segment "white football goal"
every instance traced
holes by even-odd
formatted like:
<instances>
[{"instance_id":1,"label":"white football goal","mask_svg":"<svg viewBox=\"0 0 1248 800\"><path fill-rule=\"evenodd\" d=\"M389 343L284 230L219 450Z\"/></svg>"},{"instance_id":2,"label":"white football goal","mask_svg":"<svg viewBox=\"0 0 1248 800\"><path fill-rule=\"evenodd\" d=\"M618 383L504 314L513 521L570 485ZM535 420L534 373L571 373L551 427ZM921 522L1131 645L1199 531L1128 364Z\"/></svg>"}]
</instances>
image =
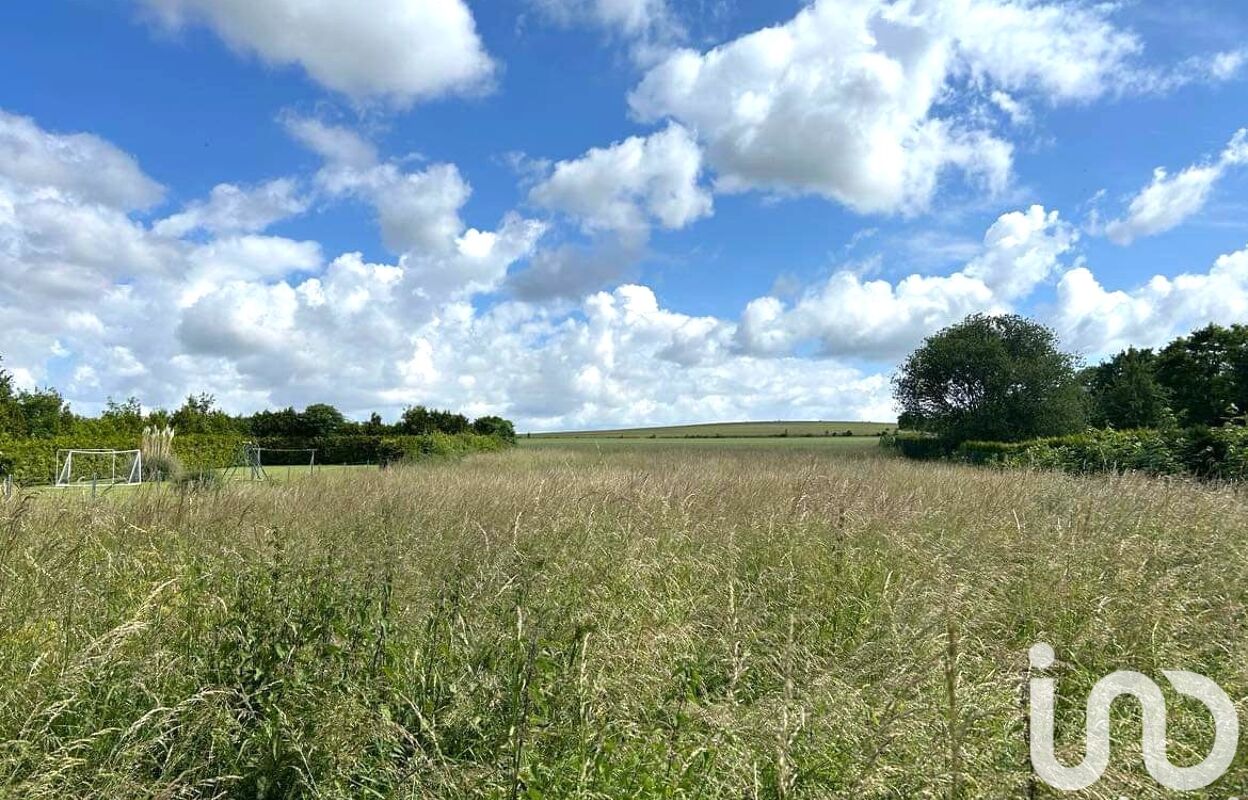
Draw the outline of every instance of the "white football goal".
<instances>
[{"instance_id":1,"label":"white football goal","mask_svg":"<svg viewBox=\"0 0 1248 800\"><path fill-rule=\"evenodd\" d=\"M54 485L62 487L91 484L106 485L127 485L143 483L142 454L139 450L79 449L57 450L56 480Z\"/></svg>"},{"instance_id":2,"label":"white football goal","mask_svg":"<svg viewBox=\"0 0 1248 800\"><path fill-rule=\"evenodd\" d=\"M271 471L275 471L288 477L298 474L312 473L316 471L318 466L316 459L317 451L313 449L296 449L266 448L247 444L243 449L242 466L247 469L250 480L257 481L269 480Z\"/></svg>"}]
</instances>

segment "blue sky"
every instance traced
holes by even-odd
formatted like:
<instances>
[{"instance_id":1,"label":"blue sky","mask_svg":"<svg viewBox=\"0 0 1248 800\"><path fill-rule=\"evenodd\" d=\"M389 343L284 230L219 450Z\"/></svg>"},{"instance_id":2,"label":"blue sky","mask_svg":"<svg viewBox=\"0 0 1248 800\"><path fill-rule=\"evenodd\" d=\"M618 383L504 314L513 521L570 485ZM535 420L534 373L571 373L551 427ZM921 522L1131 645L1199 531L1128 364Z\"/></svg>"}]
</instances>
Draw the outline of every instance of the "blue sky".
<instances>
[{"instance_id":1,"label":"blue sky","mask_svg":"<svg viewBox=\"0 0 1248 800\"><path fill-rule=\"evenodd\" d=\"M1236 2L1094 4L1072 0L819 0L805 3L740 0L386 0L333 4L288 0L67 0L0 7L0 229L0 353L23 386L54 384L82 411L131 394L157 406L206 390L232 411L330 401L357 416L422 403L511 416L530 429L757 418L890 418L889 373L923 337L971 312L1014 310L1041 318L1090 361L1129 344L1151 346L1203 323L1248 320L1248 118L1248 11Z\"/></svg>"}]
</instances>

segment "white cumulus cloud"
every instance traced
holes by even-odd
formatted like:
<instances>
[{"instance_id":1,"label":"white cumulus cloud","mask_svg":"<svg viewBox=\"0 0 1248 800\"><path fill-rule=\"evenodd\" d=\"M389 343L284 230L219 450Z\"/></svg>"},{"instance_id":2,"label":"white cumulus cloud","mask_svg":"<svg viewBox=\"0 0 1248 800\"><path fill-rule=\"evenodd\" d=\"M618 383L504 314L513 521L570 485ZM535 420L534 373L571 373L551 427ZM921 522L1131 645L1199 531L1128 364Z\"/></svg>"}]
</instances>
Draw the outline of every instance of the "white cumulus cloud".
<instances>
[{"instance_id":1,"label":"white cumulus cloud","mask_svg":"<svg viewBox=\"0 0 1248 800\"><path fill-rule=\"evenodd\" d=\"M558 162L549 177L533 188L530 197L536 204L577 217L586 229L625 232L645 231L653 220L667 229L678 229L712 213L713 203L710 192L699 184L702 168L702 153L690 133L682 126L674 124L664 130L645 137L632 137L605 148L594 148L577 160Z\"/></svg>"},{"instance_id":2,"label":"white cumulus cloud","mask_svg":"<svg viewBox=\"0 0 1248 800\"><path fill-rule=\"evenodd\" d=\"M854 271L839 270L825 281L805 291L792 306L773 296L758 298L747 306L735 334L738 346L748 354L789 354L802 345L814 343L823 355L892 359L902 356L928 334L973 313L1011 310L1012 302L1026 296L1058 270L1061 257L1071 249L1077 237L1072 228L1054 213L1035 205L1027 210L1004 214L987 230L980 253L950 276L912 274L894 283L883 279L867 280Z\"/></svg>"},{"instance_id":3,"label":"white cumulus cloud","mask_svg":"<svg viewBox=\"0 0 1248 800\"><path fill-rule=\"evenodd\" d=\"M1125 290L1107 290L1087 267L1075 268L1063 275L1058 284L1058 297L1052 320L1066 344L1093 356L1110 354L1131 345L1146 347L1161 346L1178 336L1211 323L1228 324L1242 322L1248 317L1248 248L1218 257L1207 273L1184 273L1171 277L1156 275L1144 284Z\"/></svg>"},{"instance_id":4,"label":"white cumulus cloud","mask_svg":"<svg viewBox=\"0 0 1248 800\"><path fill-rule=\"evenodd\" d=\"M1152 181L1131 199L1125 215L1106 224L1103 231L1115 244L1128 245L1137 239L1165 232L1178 226L1204 208L1216 184L1230 169L1248 163L1248 129L1239 129L1217 159L1208 163L1189 166L1174 176L1161 167L1155 168Z\"/></svg>"},{"instance_id":5,"label":"white cumulus cloud","mask_svg":"<svg viewBox=\"0 0 1248 800\"><path fill-rule=\"evenodd\" d=\"M400 104L453 93L476 92L488 85L496 68L477 32L471 11L463 0L354 0L350 2L325 2L321 0L140 0L164 26L175 29L193 23L205 23L233 48L278 65L298 64L315 82L357 100L384 99Z\"/></svg>"},{"instance_id":6,"label":"white cumulus cloud","mask_svg":"<svg viewBox=\"0 0 1248 800\"><path fill-rule=\"evenodd\" d=\"M705 52L682 48L649 71L630 97L631 108L642 120L676 119L698 134L723 191L759 189L772 192L825 195L859 212L905 213L926 210L944 174L957 170L989 192L1001 191L1009 182L1014 150L980 119L957 111L957 99L992 97L1016 119L1025 112L1024 98L1034 96L1049 102L1084 102L1123 88L1142 46L1136 37L1113 24L1111 6L1072 2L1019 2L1015 0L813 0L788 22L751 33Z\"/></svg>"},{"instance_id":7,"label":"white cumulus cloud","mask_svg":"<svg viewBox=\"0 0 1248 800\"><path fill-rule=\"evenodd\" d=\"M179 237L196 230L218 233L258 232L281 220L303 213L308 208L309 200L300 193L297 182L286 177L252 187L242 187L232 184L219 184L212 189L208 198L191 202L180 212L157 222L153 229L158 234Z\"/></svg>"},{"instance_id":8,"label":"white cumulus cloud","mask_svg":"<svg viewBox=\"0 0 1248 800\"><path fill-rule=\"evenodd\" d=\"M0 111L0 178L24 185L45 187L86 202L97 203L125 211L145 208L160 200L164 192L163 187L144 173L134 158L103 139L88 133L58 134L40 129L32 119Z\"/></svg>"}]
</instances>

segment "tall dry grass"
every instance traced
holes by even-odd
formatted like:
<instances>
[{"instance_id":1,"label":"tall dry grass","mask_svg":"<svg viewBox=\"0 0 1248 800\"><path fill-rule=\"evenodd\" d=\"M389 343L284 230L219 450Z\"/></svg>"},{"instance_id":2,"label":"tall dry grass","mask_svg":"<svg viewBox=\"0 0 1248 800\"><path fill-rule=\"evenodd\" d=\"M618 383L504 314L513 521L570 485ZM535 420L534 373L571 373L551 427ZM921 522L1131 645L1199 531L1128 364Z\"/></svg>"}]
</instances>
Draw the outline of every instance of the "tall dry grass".
<instances>
[{"instance_id":1,"label":"tall dry grass","mask_svg":"<svg viewBox=\"0 0 1248 800\"><path fill-rule=\"evenodd\" d=\"M1029 645L1043 639L1059 651L1062 740L1068 763L1082 755L1082 702L1095 680L1116 669L1186 668L1215 678L1240 705L1246 693L1248 506L1236 492L1128 477L1091 479L978 470L829 452L673 447L640 451L524 450L384 472L332 473L295 483L185 492L153 488L93 502L65 494L32 497L0 506L0 795L19 797L779 798L1054 797L1029 777L1023 687ZM1164 797L1140 767L1138 723L1124 703L1112 769L1087 797ZM1213 734L1206 714L1171 697L1172 758L1195 764ZM1208 797L1226 797L1248 783L1242 758Z\"/></svg>"}]
</instances>

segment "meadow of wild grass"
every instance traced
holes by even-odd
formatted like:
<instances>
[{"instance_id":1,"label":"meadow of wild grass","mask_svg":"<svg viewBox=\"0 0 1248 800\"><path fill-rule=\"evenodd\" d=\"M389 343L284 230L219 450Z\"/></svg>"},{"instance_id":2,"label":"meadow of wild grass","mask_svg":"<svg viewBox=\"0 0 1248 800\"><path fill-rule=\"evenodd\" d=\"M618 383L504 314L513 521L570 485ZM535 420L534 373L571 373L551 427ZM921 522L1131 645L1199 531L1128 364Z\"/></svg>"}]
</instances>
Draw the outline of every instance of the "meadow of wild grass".
<instances>
[{"instance_id":1,"label":"meadow of wild grass","mask_svg":"<svg viewBox=\"0 0 1248 800\"><path fill-rule=\"evenodd\" d=\"M1084 478L900 461L870 451L676 446L610 450L580 447L527 449L377 472L331 472L289 484L231 485L209 491L140 490L100 502L76 494L34 495L0 504L0 797L771 798L1056 797L1029 777L1024 692L1028 647L1045 640L1057 649L1062 753L1069 764L1082 755L1082 702L1094 681L1115 669L1190 669L1216 679L1243 710L1248 683L1244 568L1248 551L1248 503L1237 490L1128 476ZM1139 728L1125 703L1111 770L1085 797L1164 797L1139 764ZM1171 697L1171 757L1182 764L1199 761L1213 732L1206 714ZM1203 797L1226 797L1248 785L1248 763L1242 759Z\"/></svg>"}]
</instances>

